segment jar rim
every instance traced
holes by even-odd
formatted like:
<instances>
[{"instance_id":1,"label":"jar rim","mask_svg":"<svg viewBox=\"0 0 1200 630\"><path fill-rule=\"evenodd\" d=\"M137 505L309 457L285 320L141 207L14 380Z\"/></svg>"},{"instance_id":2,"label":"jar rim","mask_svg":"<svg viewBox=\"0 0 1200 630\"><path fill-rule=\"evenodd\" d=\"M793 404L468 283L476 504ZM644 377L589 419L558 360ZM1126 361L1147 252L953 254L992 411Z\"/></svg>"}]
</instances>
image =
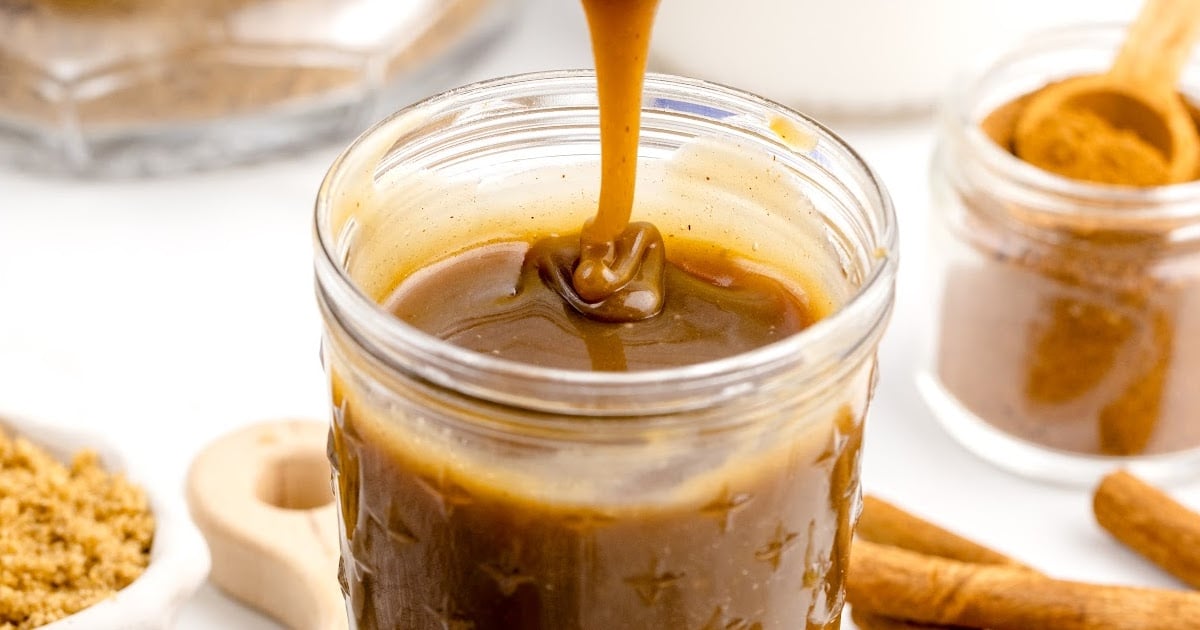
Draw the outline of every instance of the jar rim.
<instances>
[{"instance_id":1,"label":"jar rim","mask_svg":"<svg viewBox=\"0 0 1200 630\"><path fill-rule=\"evenodd\" d=\"M1073 219L1094 224L1101 223L1117 228L1166 223L1173 225L1192 223L1200 219L1200 180L1150 187L1111 185L1081 181L1052 173L1027 163L995 143L981 128L980 104L996 94L988 92L988 83L1012 65L1038 56L1084 49L1115 51L1124 39L1129 24L1121 22L1101 22L1048 28L1035 32L998 51L994 50L977 58L956 76L943 102L943 122L948 134L965 144L968 153L999 180L1024 192L1023 212L1040 213L1048 219L1059 221ZM1037 86L1086 71L1063 66L1054 76L1039 76ZM1188 60L1184 76L1193 73L1200 80L1200 50ZM1002 95L998 107L1028 93L1021 91ZM1191 86L1200 94L1199 80ZM1181 82L1181 91L1186 92L1187 84ZM985 117L993 107L983 112Z\"/></svg>"},{"instance_id":2,"label":"jar rim","mask_svg":"<svg viewBox=\"0 0 1200 630\"><path fill-rule=\"evenodd\" d=\"M422 351L422 358L442 361L465 368L520 379L576 387L598 394L671 390L683 386L690 390L725 382L733 375L749 371L766 372L788 361L817 340L829 337L851 320L871 322L868 332L850 348L839 347L840 358L853 356L872 337L871 332L880 333L890 314L898 256L898 232L893 204L880 178L859 154L827 127L798 112L748 92L697 79L648 72L645 82L645 95L681 90L715 99L717 104L736 104L764 109L815 130L862 176L872 221L871 265L856 290L839 309L800 332L760 348L721 359L668 368L618 372L601 372L547 367L500 358L454 345L401 321L360 290L343 265L337 264L335 238L329 218L335 181L350 159L366 147L370 138L383 133L403 119L423 110L452 107L457 100L470 96L513 95L528 85L596 90L593 70L564 70L513 75L485 80L456 88L402 108L366 130L335 159L318 192L314 217L315 262L318 291L335 301L347 299L368 328Z\"/></svg>"}]
</instances>

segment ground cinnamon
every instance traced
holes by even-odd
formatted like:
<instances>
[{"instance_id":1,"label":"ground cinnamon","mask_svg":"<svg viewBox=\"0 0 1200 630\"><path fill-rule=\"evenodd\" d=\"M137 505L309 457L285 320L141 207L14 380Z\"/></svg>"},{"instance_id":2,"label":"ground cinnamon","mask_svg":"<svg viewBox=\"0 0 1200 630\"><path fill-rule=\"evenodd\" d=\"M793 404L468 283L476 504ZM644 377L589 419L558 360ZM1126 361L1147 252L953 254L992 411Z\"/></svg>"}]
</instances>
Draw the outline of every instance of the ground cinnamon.
<instances>
[{"instance_id":1,"label":"ground cinnamon","mask_svg":"<svg viewBox=\"0 0 1200 630\"><path fill-rule=\"evenodd\" d=\"M1163 492L1126 472L1120 471L1106 476L1096 490L1093 500L1093 509L1097 521L1117 539L1170 574L1196 589L1200 589L1200 515L1176 502Z\"/></svg>"},{"instance_id":2,"label":"ground cinnamon","mask_svg":"<svg viewBox=\"0 0 1200 630\"><path fill-rule=\"evenodd\" d=\"M1052 579L1021 568L963 563L860 540L852 553L846 595L852 603L888 617L926 623L1006 630L1054 629L1060 630L1193 630L1200 627L1200 593L1090 584Z\"/></svg>"},{"instance_id":3,"label":"ground cinnamon","mask_svg":"<svg viewBox=\"0 0 1200 630\"><path fill-rule=\"evenodd\" d=\"M1171 176L1167 156L1133 131L1118 128L1094 112L1076 107L1068 107L1053 117L1044 120L1018 145L1016 155L1027 162L1048 171L1076 180L1108 184L1136 186L1154 186L1168 184Z\"/></svg>"},{"instance_id":4,"label":"ground cinnamon","mask_svg":"<svg viewBox=\"0 0 1200 630\"><path fill-rule=\"evenodd\" d=\"M1062 213L1048 213L1024 206L1026 197L1000 197L990 188L962 196L965 213L956 232L972 250L973 259L946 271L937 372L944 388L965 408L984 421L1017 438L1059 450L1087 454L1127 456L1175 452L1200 445L1200 426L1193 421L1193 409L1200 407L1200 393L1185 375L1200 368L1200 329L1196 309L1200 302L1200 278L1195 273L1196 249L1155 224L1115 224L1075 217L1065 196ZM1005 151L1014 152L1014 125L1029 96L999 107L980 123L982 130ZM1100 201L1079 202L1081 211L1105 210Z\"/></svg>"}]
</instances>

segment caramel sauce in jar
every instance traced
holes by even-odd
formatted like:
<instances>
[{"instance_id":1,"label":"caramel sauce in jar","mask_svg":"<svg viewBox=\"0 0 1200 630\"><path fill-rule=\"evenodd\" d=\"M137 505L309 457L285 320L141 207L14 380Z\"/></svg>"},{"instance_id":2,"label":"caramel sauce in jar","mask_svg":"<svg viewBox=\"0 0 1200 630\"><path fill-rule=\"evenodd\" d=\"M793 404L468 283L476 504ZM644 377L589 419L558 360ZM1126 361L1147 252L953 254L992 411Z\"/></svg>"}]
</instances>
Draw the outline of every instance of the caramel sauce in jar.
<instances>
[{"instance_id":1,"label":"caramel sauce in jar","mask_svg":"<svg viewBox=\"0 0 1200 630\"><path fill-rule=\"evenodd\" d=\"M569 270L601 201L594 87L584 74L550 74L475 86L452 101L432 99L384 122L347 151L328 176L318 199L318 293L327 327L323 354L331 379L334 410L329 446L343 536L340 579L354 628L590 629L838 628L852 521L857 511L861 430L872 387L876 345L891 308L895 245L894 219L886 194L849 149L808 121L728 92L678 79L649 80L650 133L671 138L638 159L636 214L661 237L663 307L650 316L605 321L573 307L558 291L575 278L548 281L543 270ZM803 153L776 132L780 114L795 117L788 136L814 134ZM566 258L564 264L530 265L541 251ZM563 133L591 121L586 145ZM829 164L857 170L862 178L840 181Z\"/></svg>"}]
</instances>

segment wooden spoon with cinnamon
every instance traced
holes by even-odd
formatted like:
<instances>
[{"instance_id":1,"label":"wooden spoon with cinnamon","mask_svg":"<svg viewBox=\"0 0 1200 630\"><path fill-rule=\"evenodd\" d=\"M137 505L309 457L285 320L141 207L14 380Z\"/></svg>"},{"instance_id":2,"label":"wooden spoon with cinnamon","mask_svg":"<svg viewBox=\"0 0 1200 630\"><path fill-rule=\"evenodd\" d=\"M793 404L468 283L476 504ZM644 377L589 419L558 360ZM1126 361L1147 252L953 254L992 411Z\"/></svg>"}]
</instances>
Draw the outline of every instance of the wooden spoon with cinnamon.
<instances>
[{"instance_id":1,"label":"wooden spoon with cinnamon","mask_svg":"<svg viewBox=\"0 0 1200 630\"><path fill-rule=\"evenodd\" d=\"M1108 73L1077 77L1050 85L1033 95L1017 121L1014 143L1015 155L1030 163L1069 178L1105 183L1148 187L1196 180L1200 163L1200 143L1195 125L1177 91L1178 80L1200 31L1200 0L1147 0Z\"/></svg>"}]
</instances>

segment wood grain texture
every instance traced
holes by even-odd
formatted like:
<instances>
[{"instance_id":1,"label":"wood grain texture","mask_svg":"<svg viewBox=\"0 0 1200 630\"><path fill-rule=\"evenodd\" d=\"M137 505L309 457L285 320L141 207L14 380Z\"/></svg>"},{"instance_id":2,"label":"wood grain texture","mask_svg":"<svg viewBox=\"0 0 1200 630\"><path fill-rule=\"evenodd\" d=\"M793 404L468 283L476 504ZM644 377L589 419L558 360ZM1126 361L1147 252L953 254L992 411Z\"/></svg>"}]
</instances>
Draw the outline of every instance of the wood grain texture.
<instances>
[{"instance_id":1,"label":"wood grain texture","mask_svg":"<svg viewBox=\"0 0 1200 630\"><path fill-rule=\"evenodd\" d=\"M325 455L327 424L310 421L283 421L254 426L220 438L201 452L190 469L187 484L187 497L192 516L208 542L212 557L211 581L228 594L295 630L346 630L349 624L336 576L339 558L337 519L329 484L329 470Z\"/></svg>"}]
</instances>

